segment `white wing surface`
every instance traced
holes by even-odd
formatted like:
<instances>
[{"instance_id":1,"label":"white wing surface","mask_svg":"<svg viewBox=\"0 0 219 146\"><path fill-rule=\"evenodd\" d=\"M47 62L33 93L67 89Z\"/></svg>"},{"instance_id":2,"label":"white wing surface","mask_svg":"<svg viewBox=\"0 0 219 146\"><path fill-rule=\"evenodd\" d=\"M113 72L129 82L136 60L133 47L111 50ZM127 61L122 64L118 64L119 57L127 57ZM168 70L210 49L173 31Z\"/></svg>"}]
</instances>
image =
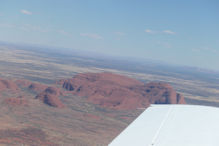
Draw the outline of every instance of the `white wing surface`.
<instances>
[{"instance_id":1,"label":"white wing surface","mask_svg":"<svg viewBox=\"0 0 219 146\"><path fill-rule=\"evenodd\" d=\"M118 136L108 145L110 146L219 146L219 108L203 106L189 105L153 105L148 108L133 122Z\"/></svg>"}]
</instances>

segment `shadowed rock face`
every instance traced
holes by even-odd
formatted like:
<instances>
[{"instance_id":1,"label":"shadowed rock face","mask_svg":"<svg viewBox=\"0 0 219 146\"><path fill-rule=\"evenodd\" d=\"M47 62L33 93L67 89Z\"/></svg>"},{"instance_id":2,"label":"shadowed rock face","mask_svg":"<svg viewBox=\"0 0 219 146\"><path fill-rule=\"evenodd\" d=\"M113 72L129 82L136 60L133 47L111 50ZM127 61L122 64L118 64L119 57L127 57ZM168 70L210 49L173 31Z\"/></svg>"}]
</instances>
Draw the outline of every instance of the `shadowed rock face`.
<instances>
[{"instance_id":1,"label":"shadowed rock face","mask_svg":"<svg viewBox=\"0 0 219 146\"><path fill-rule=\"evenodd\" d=\"M65 89L71 91L75 95L87 97L90 102L106 107L118 109L132 109L144 107L148 107L151 104L181 104L185 103L183 96L175 92L175 90L169 85L165 83L151 83L145 84L139 81L123 76L110 73L87 73L83 74L77 74L74 78L66 80L60 82Z\"/></svg>"},{"instance_id":2,"label":"shadowed rock face","mask_svg":"<svg viewBox=\"0 0 219 146\"><path fill-rule=\"evenodd\" d=\"M141 93L141 95L149 99L149 102L153 104L185 104L184 97L175 91L169 84L158 82L159 83L152 82L147 84L146 84L143 86L141 86L133 87L133 91Z\"/></svg>"},{"instance_id":3,"label":"shadowed rock face","mask_svg":"<svg viewBox=\"0 0 219 146\"><path fill-rule=\"evenodd\" d=\"M64 106L64 105L60 100L58 96L60 95L60 93L59 89L58 89L54 87L49 87L47 88L42 92L36 96L36 98L41 100L42 101L46 104L50 106L51 106L59 108L63 108Z\"/></svg>"},{"instance_id":4,"label":"shadowed rock face","mask_svg":"<svg viewBox=\"0 0 219 146\"><path fill-rule=\"evenodd\" d=\"M60 90L57 88L53 87L49 87L47 88L46 88L44 92L48 94L55 95L55 96L59 96L60 94Z\"/></svg>"}]
</instances>

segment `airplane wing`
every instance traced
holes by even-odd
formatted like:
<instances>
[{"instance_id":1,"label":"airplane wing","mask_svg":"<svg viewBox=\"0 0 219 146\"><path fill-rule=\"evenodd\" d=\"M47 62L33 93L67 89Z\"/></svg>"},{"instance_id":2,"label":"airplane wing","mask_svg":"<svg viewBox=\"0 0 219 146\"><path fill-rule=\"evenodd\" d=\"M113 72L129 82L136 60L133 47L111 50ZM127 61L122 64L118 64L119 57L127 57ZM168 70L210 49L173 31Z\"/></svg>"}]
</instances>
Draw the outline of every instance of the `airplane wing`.
<instances>
[{"instance_id":1,"label":"airplane wing","mask_svg":"<svg viewBox=\"0 0 219 146\"><path fill-rule=\"evenodd\" d=\"M108 145L111 146L219 146L219 108L214 107L191 105L151 105L118 136Z\"/></svg>"}]
</instances>

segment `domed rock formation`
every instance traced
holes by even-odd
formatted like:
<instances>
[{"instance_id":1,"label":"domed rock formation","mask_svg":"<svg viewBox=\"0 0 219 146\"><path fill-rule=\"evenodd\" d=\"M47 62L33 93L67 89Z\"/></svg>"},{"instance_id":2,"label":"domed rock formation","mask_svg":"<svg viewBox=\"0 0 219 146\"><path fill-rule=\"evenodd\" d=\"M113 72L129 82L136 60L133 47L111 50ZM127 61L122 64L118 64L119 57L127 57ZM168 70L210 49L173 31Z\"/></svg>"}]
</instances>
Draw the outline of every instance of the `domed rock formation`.
<instances>
[{"instance_id":1,"label":"domed rock formation","mask_svg":"<svg viewBox=\"0 0 219 146\"><path fill-rule=\"evenodd\" d=\"M144 107L148 107L151 104L180 104L185 103L183 96L175 92L175 90L169 85L165 83L151 83L145 84L139 81L120 75L109 73L87 73L83 74L79 74L72 78L73 79L63 80L63 88L70 91L75 95L87 97L88 101L93 102L91 103L97 104L103 107L106 107L118 109L132 109Z\"/></svg>"},{"instance_id":2,"label":"domed rock formation","mask_svg":"<svg viewBox=\"0 0 219 146\"><path fill-rule=\"evenodd\" d=\"M0 79L0 90L5 90L6 89L13 90L17 90L18 88L16 84L12 81L3 79Z\"/></svg>"},{"instance_id":3,"label":"domed rock formation","mask_svg":"<svg viewBox=\"0 0 219 146\"><path fill-rule=\"evenodd\" d=\"M49 87L47 88L42 92L36 96L36 98L41 100L42 101L46 104L53 107L61 108L65 107L63 103L60 101L59 97L60 93L59 89L58 89L54 87Z\"/></svg>"}]
</instances>

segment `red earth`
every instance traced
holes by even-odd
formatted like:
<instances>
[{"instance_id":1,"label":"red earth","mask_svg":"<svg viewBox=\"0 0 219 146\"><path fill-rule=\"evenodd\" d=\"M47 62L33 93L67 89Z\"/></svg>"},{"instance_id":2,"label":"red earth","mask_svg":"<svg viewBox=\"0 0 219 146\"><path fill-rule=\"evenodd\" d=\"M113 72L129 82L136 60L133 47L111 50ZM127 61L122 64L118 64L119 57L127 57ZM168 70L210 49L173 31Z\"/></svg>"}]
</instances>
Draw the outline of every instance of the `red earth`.
<instances>
[{"instance_id":1,"label":"red earth","mask_svg":"<svg viewBox=\"0 0 219 146\"><path fill-rule=\"evenodd\" d=\"M20 96L16 98L7 98L3 101L7 104L13 106L28 106L28 100L23 98L23 97Z\"/></svg>"},{"instance_id":2,"label":"red earth","mask_svg":"<svg viewBox=\"0 0 219 146\"><path fill-rule=\"evenodd\" d=\"M0 102L1 106L0 119L1 124L0 131L0 144L9 145L57 145L72 145L73 142L76 145L97 145L99 144L106 145L142 112L141 108L145 108L152 104L181 104L185 103L183 96L177 93L169 84L163 83L148 83L146 84L137 80L125 76L109 73L86 73L82 74L79 74L70 79L64 79L57 82L61 85L53 84L43 84L26 80L14 80L0 79Z\"/></svg>"}]
</instances>

